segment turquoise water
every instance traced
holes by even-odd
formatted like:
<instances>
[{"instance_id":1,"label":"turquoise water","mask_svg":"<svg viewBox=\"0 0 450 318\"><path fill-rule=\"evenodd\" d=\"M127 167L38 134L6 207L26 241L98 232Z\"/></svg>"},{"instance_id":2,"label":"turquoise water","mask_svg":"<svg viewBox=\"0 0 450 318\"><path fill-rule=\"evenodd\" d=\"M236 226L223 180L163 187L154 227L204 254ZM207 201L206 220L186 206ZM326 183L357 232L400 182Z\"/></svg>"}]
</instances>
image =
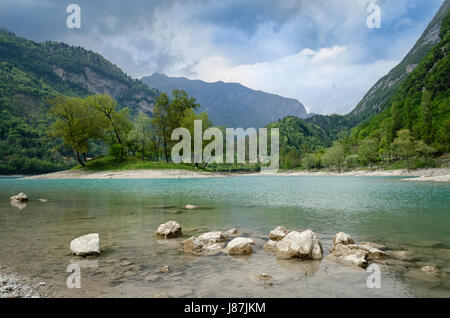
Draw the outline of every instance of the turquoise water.
<instances>
[{"instance_id":1,"label":"turquoise water","mask_svg":"<svg viewBox=\"0 0 450 318\"><path fill-rule=\"evenodd\" d=\"M244 176L227 178L128 180L32 180L0 178L0 264L18 267L30 275L51 282L60 296L119 296L260 297L284 296L289 297L373 297L405 296L409 297L450 296L449 272L450 266L450 184L442 183L405 181L395 177L299 177ZM357 241L371 241L387 245L390 249L411 251L416 258L412 261L383 265L382 289L368 289L366 285L367 272L328 262L278 261L262 249L270 230L281 224L290 229L311 229L317 233L327 254L334 234L343 231L354 236ZM237 227L241 235L253 237L256 242L255 253L249 258L234 258L224 255L205 257L194 257L184 254L180 249L182 239L211 230L225 230ZM92 232L99 232L104 253L98 258L79 259L70 255L68 247L72 238ZM158 225L172 219L178 221L183 227L183 238L168 242L157 240L154 233ZM67 289L65 267L72 262L81 263L83 288L79 290ZM31 198L27 206L20 209L9 204L9 196L23 191ZM254 277L262 273L269 273L273 278L273 285L262 284ZM424 264L439 268L439 274L426 274L419 270ZM154 274L155 269L168 264L171 269L167 274ZM187 203L208 208L190 211L182 209ZM176 206L168 209L154 207L162 205ZM39 198L49 199L48 203L38 202Z\"/></svg>"}]
</instances>

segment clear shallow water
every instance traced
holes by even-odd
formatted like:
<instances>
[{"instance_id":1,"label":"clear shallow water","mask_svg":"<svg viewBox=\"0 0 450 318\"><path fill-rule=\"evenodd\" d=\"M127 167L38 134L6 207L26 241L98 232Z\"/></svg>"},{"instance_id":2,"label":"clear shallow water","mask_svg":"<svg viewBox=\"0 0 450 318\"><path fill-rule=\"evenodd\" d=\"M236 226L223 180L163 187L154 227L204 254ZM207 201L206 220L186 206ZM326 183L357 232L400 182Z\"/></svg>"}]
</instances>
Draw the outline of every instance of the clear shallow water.
<instances>
[{"instance_id":1,"label":"clear shallow water","mask_svg":"<svg viewBox=\"0 0 450 318\"><path fill-rule=\"evenodd\" d=\"M160 296L183 297L346 297L450 297L450 185L442 183L407 182L391 177L246 177L199 179L107 180L31 180L0 178L0 264L19 267L25 274L51 283L59 296L112 296L155 297ZM415 256L414 261L390 263L382 267L382 289L367 289L366 282L368 275L365 271L336 264L325 259L320 262L280 261L263 250L269 231L280 224L290 229L311 229L317 233L327 255L334 234L341 230L354 236L357 241L370 241L385 244L390 248L411 251ZM231 257L224 255L197 257L186 255L180 250L182 239L208 231L225 230L235 227L239 229L239 235L253 237L256 243L255 252L251 257ZM93 232L99 233L103 252L100 257L81 259L70 255L69 244L73 238ZM172 219L177 221L183 226L183 238L166 241L157 240L154 234L158 225ZM78 263L82 269L82 288L78 290L66 288L66 266L71 263ZM31 198L27 207L21 210L9 204L9 196L24 191ZM272 286L256 280L257 274L268 273L274 278ZM419 268L425 265L438 266L439 274L422 273ZM211 208L189 211L177 208L192 204ZM155 274L156 269L169 264L170 272L162 274ZM177 207L168 209L151 208L160 205L172 205ZM49 199L48 203L38 202L39 197Z\"/></svg>"}]
</instances>

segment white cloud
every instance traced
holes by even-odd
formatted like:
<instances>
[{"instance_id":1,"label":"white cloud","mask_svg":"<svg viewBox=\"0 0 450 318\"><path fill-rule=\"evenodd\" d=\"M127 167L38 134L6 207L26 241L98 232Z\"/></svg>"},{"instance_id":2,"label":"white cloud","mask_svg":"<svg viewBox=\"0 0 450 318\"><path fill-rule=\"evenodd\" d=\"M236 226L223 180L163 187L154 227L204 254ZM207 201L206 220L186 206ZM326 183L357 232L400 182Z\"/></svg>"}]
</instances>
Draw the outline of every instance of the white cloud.
<instances>
[{"instance_id":1,"label":"white cloud","mask_svg":"<svg viewBox=\"0 0 450 318\"><path fill-rule=\"evenodd\" d=\"M304 104L310 112L321 113L346 113L354 107L372 85L398 63L398 61L386 60L380 60L370 63L363 64L355 62L359 57L349 53L349 49L344 46L336 46L328 48L323 48L319 50L305 49L296 54L288 56L275 60L266 62L233 66L226 58L218 56L205 58L193 68L201 79L212 82L221 80L226 81L238 82L253 89L263 90L287 97L296 98Z\"/></svg>"}]
</instances>

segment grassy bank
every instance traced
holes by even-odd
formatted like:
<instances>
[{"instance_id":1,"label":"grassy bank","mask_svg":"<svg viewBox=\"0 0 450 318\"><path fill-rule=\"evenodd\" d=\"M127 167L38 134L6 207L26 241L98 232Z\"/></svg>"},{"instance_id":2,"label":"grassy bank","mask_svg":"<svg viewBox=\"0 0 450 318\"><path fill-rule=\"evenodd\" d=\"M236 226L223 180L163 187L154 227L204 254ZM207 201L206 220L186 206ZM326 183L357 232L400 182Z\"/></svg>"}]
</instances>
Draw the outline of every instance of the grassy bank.
<instances>
[{"instance_id":1,"label":"grassy bank","mask_svg":"<svg viewBox=\"0 0 450 318\"><path fill-rule=\"evenodd\" d=\"M94 159L87 162L85 167L78 165L72 168L71 170L99 171L112 171L135 170L167 170L174 169L192 171L208 171L201 168L194 167L196 166L192 164L181 164L173 163L144 161L144 160L132 157L129 157L121 159L120 160L109 156L105 156Z\"/></svg>"}]
</instances>

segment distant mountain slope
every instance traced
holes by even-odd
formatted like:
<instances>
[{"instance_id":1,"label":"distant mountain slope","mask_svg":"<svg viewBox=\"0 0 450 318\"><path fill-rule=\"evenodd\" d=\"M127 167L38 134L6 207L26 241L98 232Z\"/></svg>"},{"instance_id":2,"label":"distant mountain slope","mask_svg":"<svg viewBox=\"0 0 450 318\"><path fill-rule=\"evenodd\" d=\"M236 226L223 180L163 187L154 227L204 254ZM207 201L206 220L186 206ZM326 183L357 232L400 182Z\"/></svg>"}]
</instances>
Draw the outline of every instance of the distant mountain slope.
<instances>
[{"instance_id":1,"label":"distant mountain slope","mask_svg":"<svg viewBox=\"0 0 450 318\"><path fill-rule=\"evenodd\" d=\"M303 120L283 119L269 126L285 126L283 131L289 131L294 135L298 134L303 135L306 127L312 128L314 132L313 138L299 138L280 141L288 150L294 148L301 153L302 144L295 144L294 140L304 143L310 148L328 146L334 141L352 133L353 138L362 139L369 137L381 139L389 124L392 113L392 102L398 102L399 128L410 128L416 137L420 139L420 106L423 88L426 87L431 93L433 125L432 138L439 150L449 152L450 142L449 132L450 126L449 110L450 106L449 91L450 75L448 57L448 38L450 0L446 0L415 45L402 62L381 79L369 91L353 111L346 115L314 115ZM405 105L407 98L410 103L409 114Z\"/></svg>"},{"instance_id":2,"label":"distant mountain slope","mask_svg":"<svg viewBox=\"0 0 450 318\"><path fill-rule=\"evenodd\" d=\"M378 139L382 144L392 141L392 133L405 128L410 130L415 138L423 140L441 152L450 152L450 10L443 21L439 36L440 40L418 65L405 79L394 93L391 104L381 113L377 115L371 120L356 127L352 133L355 138L360 139L368 138ZM424 94L428 97L429 111L423 108ZM429 116L428 125L425 116Z\"/></svg>"},{"instance_id":3,"label":"distant mountain slope","mask_svg":"<svg viewBox=\"0 0 450 318\"><path fill-rule=\"evenodd\" d=\"M109 94L116 99L121 107L129 107L132 114L140 111L151 112L157 92L141 82L126 75L122 70L105 59L100 55L79 47L73 47L66 44L53 42L37 43L17 36L3 28L0 32L0 173L20 173L57 170L64 166L64 158L67 154L59 141L48 138L47 134L50 122L43 102L46 97L59 95L76 96L83 96L95 93Z\"/></svg>"},{"instance_id":4,"label":"distant mountain slope","mask_svg":"<svg viewBox=\"0 0 450 318\"><path fill-rule=\"evenodd\" d=\"M293 115L302 118L306 117L307 113L304 107L301 103L294 99L285 98L280 96L250 89L237 83L227 83L221 82L209 83L198 80L191 80L184 78L179 78L169 77L163 74L155 73L150 76L142 78L142 81L151 87L170 94L173 89L181 89L186 91L190 95L196 98L197 102L202 106L200 111L206 111L215 125L222 125L230 127L262 127L281 118L289 115Z\"/></svg>"},{"instance_id":5,"label":"distant mountain slope","mask_svg":"<svg viewBox=\"0 0 450 318\"><path fill-rule=\"evenodd\" d=\"M367 93L352 112L348 115L355 117L355 122L360 122L374 114L384 110L388 105L394 93L405 79L417 66L420 62L440 40L439 34L442 20L446 15L450 7L450 0L445 1L438 12L429 24L422 35L400 64L395 67L385 76L380 79Z\"/></svg>"}]
</instances>

